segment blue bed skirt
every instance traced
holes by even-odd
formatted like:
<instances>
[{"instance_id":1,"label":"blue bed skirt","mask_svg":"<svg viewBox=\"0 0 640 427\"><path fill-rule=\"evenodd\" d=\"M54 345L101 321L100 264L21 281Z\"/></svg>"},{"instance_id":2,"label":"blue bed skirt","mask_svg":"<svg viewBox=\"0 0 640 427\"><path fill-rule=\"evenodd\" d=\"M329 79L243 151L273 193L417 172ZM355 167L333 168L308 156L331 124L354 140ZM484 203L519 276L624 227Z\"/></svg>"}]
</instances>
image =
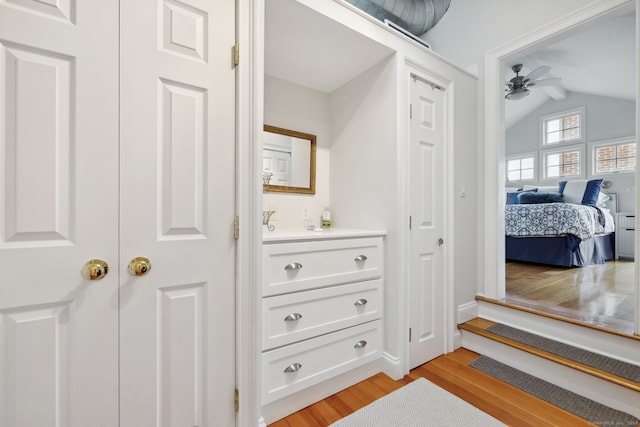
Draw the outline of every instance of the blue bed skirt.
<instances>
[{"instance_id":1,"label":"blue bed skirt","mask_svg":"<svg viewBox=\"0 0 640 427\"><path fill-rule=\"evenodd\" d=\"M606 261L614 259L615 238L613 233L600 235L582 241L578 238L572 235L557 237L516 237L506 236L506 260L528 262L568 267L580 267L593 264L602 264Z\"/></svg>"}]
</instances>

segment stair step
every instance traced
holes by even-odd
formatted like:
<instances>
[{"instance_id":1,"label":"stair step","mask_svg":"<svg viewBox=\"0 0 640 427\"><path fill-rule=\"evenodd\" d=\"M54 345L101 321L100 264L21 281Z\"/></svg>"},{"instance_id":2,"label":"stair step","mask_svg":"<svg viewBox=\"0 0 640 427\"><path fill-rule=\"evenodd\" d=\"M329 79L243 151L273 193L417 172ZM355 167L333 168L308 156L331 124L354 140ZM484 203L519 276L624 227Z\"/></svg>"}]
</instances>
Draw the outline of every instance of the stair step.
<instances>
[{"instance_id":1,"label":"stair step","mask_svg":"<svg viewBox=\"0 0 640 427\"><path fill-rule=\"evenodd\" d=\"M556 315L517 305L494 299L484 297L484 296L476 295L475 300L481 303L487 303L491 305L498 306L544 318L551 319L585 328L604 333L618 336L624 338L640 342L640 335L631 334L603 327Z\"/></svg>"},{"instance_id":2,"label":"stair step","mask_svg":"<svg viewBox=\"0 0 640 427\"><path fill-rule=\"evenodd\" d=\"M459 328L529 353L602 379L616 384L640 393L640 382L586 364L538 347L526 343L497 333L490 332L489 327L499 328L501 324L481 318L475 318L458 326ZM572 347L563 343L539 336L543 342L551 345L556 344L562 347ZM539 337L534 334L513 328L517 334L521 333L527 336ZM580 351L589 353L601 359L607 357L586 351L579 348ZM615 359L608 358L612 365L623 363ZM506 330L511 327L501 328ZM640 365L638 369L640 372Z\"/></svg>"},{"instance_id":3,"label":"stair step","mask_svg":"<svg viewBox=\"0 0 640 427\"><path fill-rule=\"evenodd\" d=\"M563 388L485 356L480 356L468 365L484 373L502 381L516 388L574 414L597 425L617 425L638 426L640 420L632 415L605 405Z\"/></svg>"}]
</instances>

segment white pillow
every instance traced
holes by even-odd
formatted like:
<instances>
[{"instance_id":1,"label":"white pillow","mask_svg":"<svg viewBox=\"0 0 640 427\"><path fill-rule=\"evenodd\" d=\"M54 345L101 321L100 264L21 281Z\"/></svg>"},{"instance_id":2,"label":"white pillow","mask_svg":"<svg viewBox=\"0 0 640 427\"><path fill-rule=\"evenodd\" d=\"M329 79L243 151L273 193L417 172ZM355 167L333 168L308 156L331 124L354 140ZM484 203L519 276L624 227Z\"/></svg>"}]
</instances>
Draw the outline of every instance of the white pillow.
<instances>
[{"instance_id":1,"label":"white pillow","mask_svg":"<svg viewBox=\"0 0 640 427\"><path fill-rule=\"evenodd\" d=\"M596 179L594 180L583 180L567 181L564 186L563 195L564 202L578 204L583 204L592 206L596 205L602 179Z\"/></svg>"},{"instance_id":2,"label":"white pillow","mask_svg":"<svg viewBox=\"0 0 640 427\"><path fill-rule=\"evenodd\" d=\"M596 206L601 208L605 208L606 207L606 203L609 199L610 201L610 196L602 192L601 191L598 195Z\"/></svg>"}]
</instances>

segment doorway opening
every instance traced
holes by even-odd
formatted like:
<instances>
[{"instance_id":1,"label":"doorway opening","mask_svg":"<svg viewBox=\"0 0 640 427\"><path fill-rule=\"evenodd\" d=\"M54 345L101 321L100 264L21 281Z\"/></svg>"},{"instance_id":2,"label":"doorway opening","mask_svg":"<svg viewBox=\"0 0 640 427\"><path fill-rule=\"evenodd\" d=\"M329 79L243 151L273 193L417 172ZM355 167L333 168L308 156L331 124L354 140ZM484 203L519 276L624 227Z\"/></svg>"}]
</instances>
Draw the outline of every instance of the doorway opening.
<instances>
[{"instance_id":1,"label":"doorway opening","mask_svg":"<svg viewBox=\"0 0 640 427\"><path fill-rule=\"evenodd\" d=\"M488 55L487 81L494 80L493 85L487 83L487 93L504 93L499 85L515 76L514 66L522 63L520 75L535 75L535 80L548 81L538 87L532 86L528 95L518 100L487 100L488 107L493 103L494 121L498 126L488 124L487 137L494 133L498 142L493 151L498 157L497 165L499 193L497 207L496 246L500 255L497 263L495 297L508 303L620 332L629 333L637 332L638 291L637 268L633 260L633 245L630 253L624 253L620 239L626 230L623 221L628 217L634 229L636 206L635 140L636 130L636 13L633 1L622 6L598 11L588 18L567 23L563 28L547 28L548 32ZM513 221L504 205L508 198L507 193L528 190L544 193L557 191L560 181L590 181L603 179L601 194L614 201L601 206L610 213L609 222L616 222L618 238L611 237L612 257L600 265L589 258L583 265L561 265L515 256L504 236L513 228ZM606 170L598 163L605 148L614 147L625 144L633 149L631 170ZM581 128L579 138L570 132L569 119L575 111L580 111ZM551 138L555 144L545 144L545 140L559 122L561 137L563 132L575 138ZM614 49L605 39L609 36L615 36ZM493 80L491 71L500 79ZM516 244L521 245L524 241L521 237ZM491 218L490 207L486 218Z\"/></svg>"}]
</instances>

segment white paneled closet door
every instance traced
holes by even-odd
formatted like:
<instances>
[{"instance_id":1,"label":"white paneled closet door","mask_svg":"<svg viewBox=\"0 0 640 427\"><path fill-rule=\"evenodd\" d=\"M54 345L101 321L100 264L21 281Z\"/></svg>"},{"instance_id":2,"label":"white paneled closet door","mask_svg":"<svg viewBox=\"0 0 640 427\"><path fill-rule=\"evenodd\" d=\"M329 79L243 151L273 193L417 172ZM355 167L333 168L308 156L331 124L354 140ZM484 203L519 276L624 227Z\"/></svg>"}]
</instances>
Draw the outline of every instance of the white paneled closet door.
<instances>
[{"instance_id":1,"label":"white paneled closet door","mask_svg":"<svg viewBox=\"0 0 640 427\"><path fill-rule=\"evenodd\" d=\"M9 0L0 2L0 427L95 426L117 426L118 386L118 83L118 7L112 0L60 1ZM96 281L81 277L82 266L91 259L101 259L112 267L105 276L96 268Z\"/></svg>"},{"instance_id":2,"label":"white paneled closet door","mask_svg":"<svg viewBox=\"0 0 640 427\"><path fill-rule=\"evenodd\" d=\"M446 110L444 90L412 74L410 89L412 115L410 122L410 147L409 188L411 217L409 274L410 364L411 369L445 353L445 276L447 260L444 256L446 207L445 201L446 181Z\"/></svg>"},{"instance_id":3,"label":"white paneled closet door","mask_svg":"<svg viewBox=\"0 0 640 427\"><path fill-rule=\"evenodd\" d=\"M229 426L234 424L235 333L234 256L235 74L231 59L235 30L235 2L191 0L84 1L6 0L0 7L0 427L97 426ZM83 277L82 266L93 260Z\"/></svg>"},{"instance_id":4,"label":"white paneled closet door","mask_svg":"<svg viewBox=\"0 0 640 427\"><path fill-rule=\"evenodd\" d=\"M235 346L234 252L233 223L235 208L235 72L231 55L235 37L235 2L227 0L137 0L121 2L121 260L122 266L121 290L121 426L230 426L234 424ZM152 264L151 270L139 277L125 272L126 265L136 257L147 257Z\"/></svg>"}]
</instances>

